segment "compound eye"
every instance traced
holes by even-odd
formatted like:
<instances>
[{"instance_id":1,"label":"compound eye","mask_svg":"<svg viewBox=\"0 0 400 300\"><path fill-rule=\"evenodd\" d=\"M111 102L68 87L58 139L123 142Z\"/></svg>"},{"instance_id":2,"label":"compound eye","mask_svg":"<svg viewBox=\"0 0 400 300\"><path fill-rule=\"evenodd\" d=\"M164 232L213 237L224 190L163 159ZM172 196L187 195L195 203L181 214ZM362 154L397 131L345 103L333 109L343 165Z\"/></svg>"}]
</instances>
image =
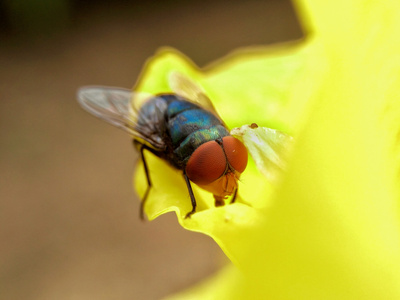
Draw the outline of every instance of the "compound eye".
<instances>
[{"instance_id":1,"label":"compound eye","mask_svg":"<svg viewBox=\"0 0 400 300\"><path fill-rule=\"evenodd\" d=\"M234 169L240 173L242 173L245 169L247 165L248 159L248 153L246 148L243 143L239 140L231 136L227 136L223 138L223 146L229 163Z\"/></svg>"},{"instance_id":2,"label":"compound eye","mask_svg":"<svg viewBox=\"0 0 400 300\"><path fill-rule=\"evenodd\" d=\"M203 144L196 149L190 157L186 166L186 173L189 179L193 182L197 184L205 185L211 183L223 175L226 169L227 164L225 155L222 148L216 141L210 141Z\"/></svg>"}]
</instances>

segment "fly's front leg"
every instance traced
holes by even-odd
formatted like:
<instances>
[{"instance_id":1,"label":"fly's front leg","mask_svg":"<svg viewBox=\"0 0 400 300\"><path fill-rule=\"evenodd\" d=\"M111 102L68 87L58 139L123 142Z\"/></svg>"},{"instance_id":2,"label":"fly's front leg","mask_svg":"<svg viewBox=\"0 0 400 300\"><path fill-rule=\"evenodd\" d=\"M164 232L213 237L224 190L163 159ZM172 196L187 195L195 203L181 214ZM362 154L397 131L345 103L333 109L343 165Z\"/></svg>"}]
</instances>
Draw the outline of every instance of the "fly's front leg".
<instances>
[{"instance_id":1,"label":"fly's front leg","mask_svg":"<svg viewBox=\"0 0 400 300\"><path fill-rule=\"evenodd\" d=\"M234 192L233 196L230 202L230 204L233 204L235 201L237 196L238 188L236 188Z\"/></svg>"},{"instance_id":2,"label":"fly's front leg","mask_svg":"<svg viewBox=\"0 0 400 300\"><path fill-rule=\"evenodd\" d=\"M152 186L152 185L147 164L145 158L144 154L144 150L148 150L148 147L135 140L134 141L135 146L137 145L140 147L139 152L140 150L141 159L143 163L145 173L147 181L147 187L143 198L140 205L140 218L143 220L145 220L144 215L144 207L149 193Z\"/></svg>"},{"instance_id":3,"label":"fly's front leg","mask_svg":"<svg viewBox=\"0 0 400 300\"><path fill-rule=\"evenodd\" d=\"M183 175L186 183L191 200L192 206L192 210L188 213L186 214L185 218L189 218L191 215L195 213L197 204L195 198L188 176L187 176L185 171L183 171Z\"/></svg>"},{"instance_id":4,"label":"fly's front leg","mask_svg":"<svg viewBox=\"0 0 400 300\"><path fill-rule=\"evenodd\" d=\"M225 205L225 199L226 198L215 195L214 194L215 206L216 207L220 207ZM231 204L233 204L235 202L237 195L238 190L236 187L231 198L230 203Z\"/></svg>"},{"instance_id":5,"label":"fly's front leg","mask_svg":"<svg viewBox=\"0 0 400 300\"><path fill-rule=\"evenodd\" d=\"M219 196L215 195L213 195L214 197L215 203L215 207L220 207L225 205L224 197Z\"/></svg>"}]
</instances>

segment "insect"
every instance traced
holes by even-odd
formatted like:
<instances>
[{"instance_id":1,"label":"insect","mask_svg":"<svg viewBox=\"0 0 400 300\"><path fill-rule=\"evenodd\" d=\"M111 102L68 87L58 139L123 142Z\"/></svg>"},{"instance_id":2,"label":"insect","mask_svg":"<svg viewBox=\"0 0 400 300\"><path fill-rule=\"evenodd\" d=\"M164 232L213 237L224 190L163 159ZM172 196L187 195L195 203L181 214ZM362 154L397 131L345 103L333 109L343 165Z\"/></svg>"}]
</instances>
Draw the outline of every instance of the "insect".
<instances>
[{"instance_id":1,"label":"insect","mask_svg":"<svg viewBox=\"0 0 400 300\"><path fill-rule=\"evenodd\" d=\"M242 142L230 135L226 126L217 113L210 100L200 86L181 74L174 72L169 76L169 84L174 93L166 93L155 95L149 95L142 93L136 93L126 89L97 86L82 87L78 92L78 100L81 106L90 113L127 132L133 137L133 143L138 150L143 163L147 181L147 187L141 203L140 216L144 220L144 206L152 185L148 167L145 157L145 150L164 160L174 167L182 172L191 200L192 210L186 214L186 218L191 216L196 210L196 201L191 182L212 193L214 197L216 206L222 206L227 198L231 197L231 204L235 201L238 189L238 179L247 166L248 153L246 148Z\"/></svg>"}]
</instances>

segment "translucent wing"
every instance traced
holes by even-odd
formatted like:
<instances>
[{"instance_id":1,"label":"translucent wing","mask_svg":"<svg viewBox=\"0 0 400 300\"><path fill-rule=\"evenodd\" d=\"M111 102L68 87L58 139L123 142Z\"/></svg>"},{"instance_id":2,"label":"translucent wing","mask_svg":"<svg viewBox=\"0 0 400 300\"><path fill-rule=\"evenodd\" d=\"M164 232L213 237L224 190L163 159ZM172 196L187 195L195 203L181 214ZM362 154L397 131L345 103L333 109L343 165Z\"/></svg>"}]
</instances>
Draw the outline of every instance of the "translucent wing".
<instances>
[{"instance_id":1,"label":"translucent wing","mask_svg":"<svg viewBox=\"0 0 400 300\"><path fill-rule=\"evenodd\" d=\"M169 74L169 84L173 92L185 98L190 101L195 103L212 112L219 117L219 116L214 107L211 101L206 94L202 87L197 84L190 79L186 76L178 72L174 71Z\"/></svg>"},{"instance_id":2,"label":"translucent wing","mask_svg":"<svg viewBox=\"0 0 400 300\"><path fill-rule=\"evenodd\" d=\"M133 101L141 101L145 98L150 99L151 95L134 93L130 90L122 88L98 86L87 86L79 89L77 95L78 101L85 110L97 117L125 131L130 134L135 138L141 139L147 142L155 148L160 150L165 148L165 145L160 137L154 134L153 126L151 118L142 120L141 124L138 124L138 109L134 108Z\"/></svg>"},{"instance_id":3,"label":"translucent wing","mask_svg":"<svg viewBox=\"0 0 400 300\"><path fill-rule=\"evenodd\" d=\"M254 123L250 125L245 125L239 128L232 129L230 134L242 140L256 164L259 170L271 181L275 181L280 178L280 174L285 171L287 161L291 146L293 142L293 138L285 133L280 131L264 127L259 127Z\"/></svg>"}]
</instances>

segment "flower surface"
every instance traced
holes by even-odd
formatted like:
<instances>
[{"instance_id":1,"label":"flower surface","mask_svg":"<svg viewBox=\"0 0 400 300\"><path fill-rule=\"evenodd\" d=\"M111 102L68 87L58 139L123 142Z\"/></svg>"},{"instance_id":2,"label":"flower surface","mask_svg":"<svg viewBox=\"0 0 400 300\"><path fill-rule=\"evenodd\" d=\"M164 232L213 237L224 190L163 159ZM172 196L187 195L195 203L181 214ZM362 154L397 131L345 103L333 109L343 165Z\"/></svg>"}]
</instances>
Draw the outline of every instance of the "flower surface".
<instances>
[{"instance_id":1,"label":"flower surface","mask_svg":"<svg viewBox=\"0 0 400 300\"><path fill-rule=\"evenodd\" d=\"M238 203L214 208L212 195L195 188L199 211L189 219L184 219L185 213L190 210L190 200L181 174L156 158L148 157L154 187L146 205L146 212L150 220L168 211L175 211L182 227L212 236L234 264L206 284L201 285L170 299L285 299L400 299L400 220L399 213L400 65L400 1L336 1L300 0L295 2L302 23L307 34L305 40L284 45L239 50L201 71L193 63L175 50L165 49L149 60L135 90L153 93L169 91L167 79L169 71L179 71L200 83L213 101L222 118L230 128L256 123L260 126L277 129L293 136L294 140L285 171L278 182L272 184L251 160L240 181ZM140 194L144 192L145 182L139 165L135 179L135 185ZM251 141L245 145L250 149L254 146Z\"/></svg>"}]
</instances>

